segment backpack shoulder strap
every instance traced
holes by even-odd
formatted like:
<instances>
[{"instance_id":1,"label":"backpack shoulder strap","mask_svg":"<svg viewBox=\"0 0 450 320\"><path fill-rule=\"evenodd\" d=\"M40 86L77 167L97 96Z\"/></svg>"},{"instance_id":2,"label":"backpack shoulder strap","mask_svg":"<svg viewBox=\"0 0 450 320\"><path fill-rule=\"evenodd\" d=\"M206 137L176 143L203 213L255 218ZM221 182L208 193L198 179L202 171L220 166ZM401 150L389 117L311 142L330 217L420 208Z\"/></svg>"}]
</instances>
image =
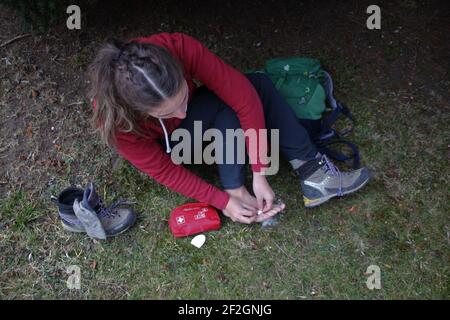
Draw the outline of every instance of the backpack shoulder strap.
<instances>
[{"instance_id":1,"label":"backpack shoulder strap","mask_svg":"<svg viewBox=\"0 0 450 320\"><path fill-rule=\"evenodd\" d=\"M348 118L352 124L350 128L338 133L340 136L344 136L350 133L353 129L356 123L349 109L345 104L340 102L336 100L333 94L333 82L330 74L323 69L321 72L322 79L321 83L325 91L326 95L326 99L328 104L332 109L332 113L323 119L323 125L325 130L329 130L336 121L341 114Z\"/></svg>"}]
</instances>

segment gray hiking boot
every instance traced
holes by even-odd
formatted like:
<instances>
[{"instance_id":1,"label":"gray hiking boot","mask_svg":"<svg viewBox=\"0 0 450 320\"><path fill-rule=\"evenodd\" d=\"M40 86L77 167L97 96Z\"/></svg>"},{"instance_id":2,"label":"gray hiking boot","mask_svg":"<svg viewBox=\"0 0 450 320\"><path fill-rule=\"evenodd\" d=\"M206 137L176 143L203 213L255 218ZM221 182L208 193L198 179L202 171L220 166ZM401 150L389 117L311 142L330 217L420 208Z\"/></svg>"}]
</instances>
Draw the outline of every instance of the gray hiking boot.
<instances>
[{"instance_id":1,"label":"gray hiking boot","mask_svg":"<svg viewBox=\"0 0 450 320\"><path fill-rule=\"evenodd\" d=\"M85 207L83 202L80 203L76 198L73 205L73 210L76 216L81 223L85 231L90 238L105 240L106 238L106 233L103 227L102 223L97 215L97 213L89 207Z\"/></svg>"},{"instance_id":2,"label":"gray hiking boot","mask_svg":"<svg viewBox=\"0 0 450 320\"><path fill-rule=\"evenodd\" d=\"M304 203L306 207L314 207L323 203L336 196L343 196L355 192L364 186L370 179L370 171L365 167L355 170L347 172L340 172L338 168L324 155L319 159L311 160L300 167L297 171L300 176Z\"/></svg>"},{"instance_id":3,"label":"gray hiking boot","mask_svg":"<svg viewBox=\"0 0 450 320\"><path fill-rule=\"evenodd\" d=\"M115 202L111 206L106 207L102 199L96 192L93 184L89 183L87 187L84 191L78 188L69 188L63 191L58 198L52 198L57 204L59 208L59 213L64 229L71 232L85 232L91 237L99 239L103 239L121 234L130 228L136 220L136 216L133 210L129 208L120 208L121 205L132 204L132 202L127 202L121 199Z\"/></svg>"},{"instance_id":4,"label":"gray hiking boot","mask_svg":"<svg viewBox=\"0 0 450 320\"><path fill-rule=\"evenodd\" d=\"M75 232L85 232L84 227L75 214L73 209L73 205L76 200L82 201L84 192L83 189L75 187L68 187L61 192L57 197L51 195L51 200L57 205L58 209L58 214L64 228L70 231Z\"/></svg>"}]
</instances>

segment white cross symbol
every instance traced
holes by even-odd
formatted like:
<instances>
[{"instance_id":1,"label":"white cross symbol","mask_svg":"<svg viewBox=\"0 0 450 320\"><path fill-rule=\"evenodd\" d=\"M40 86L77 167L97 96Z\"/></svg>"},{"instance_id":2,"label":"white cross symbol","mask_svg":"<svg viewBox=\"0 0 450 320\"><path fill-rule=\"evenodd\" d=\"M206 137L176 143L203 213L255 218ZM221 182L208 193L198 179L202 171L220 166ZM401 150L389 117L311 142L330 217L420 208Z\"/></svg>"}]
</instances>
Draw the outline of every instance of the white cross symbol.
<instances>
[{"instance_id":1,"label":"white cross symbol","mask_svg":"<svg viewBox=\"0 0 450 320\"><path fill-rule=\"evenodd\" d=\"M176 218L177 224L181 224L185 223L185 219L184 216L181 216Z\"/></svg>"}]
</instances>

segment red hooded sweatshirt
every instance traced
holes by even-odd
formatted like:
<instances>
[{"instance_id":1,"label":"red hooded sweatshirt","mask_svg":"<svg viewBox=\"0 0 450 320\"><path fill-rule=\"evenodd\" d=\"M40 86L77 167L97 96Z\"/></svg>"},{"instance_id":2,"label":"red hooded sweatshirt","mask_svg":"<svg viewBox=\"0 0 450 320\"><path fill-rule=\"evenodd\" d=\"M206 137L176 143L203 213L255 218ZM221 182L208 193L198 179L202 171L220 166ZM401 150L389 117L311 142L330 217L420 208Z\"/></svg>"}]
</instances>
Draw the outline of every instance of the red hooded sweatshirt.
<instances>
[{"instance_id":1,"label":"red hooded sweatshirt","mask_svg":"<svg viewBox=\"0 0 450 320\"><path fill-rule=\"evenodd\" d=\"M186 34L180 33L160 33L145 37L128 40L164 46L183 67L184 75L189 87L189 103L196 86L192 79L198 80L212 91L236 112L244 131L251 128L256 129L265 129L265 123L262 105L256 90L244 75L232 67L228 65L196 39ZM228 203L229 197L227 193L208 183L192 173L181 165L174 164L169 156L157 140L165 139L163 125L169 135L178 126L182 120L177 118L164 119L162 124L156 117L141 122L140 126L154 137L153 139L140 137L132 133L117 132L117 152L139 170L145 173L158 182L177 192L201 202L205 202L219 209L224 209ZM252 161L252 171L259 172L264 165L259 155L266 155L267 145L267 136L259 140L256 149L249 150L247 142L247 150Z\"/></svg>"}]
</instances>

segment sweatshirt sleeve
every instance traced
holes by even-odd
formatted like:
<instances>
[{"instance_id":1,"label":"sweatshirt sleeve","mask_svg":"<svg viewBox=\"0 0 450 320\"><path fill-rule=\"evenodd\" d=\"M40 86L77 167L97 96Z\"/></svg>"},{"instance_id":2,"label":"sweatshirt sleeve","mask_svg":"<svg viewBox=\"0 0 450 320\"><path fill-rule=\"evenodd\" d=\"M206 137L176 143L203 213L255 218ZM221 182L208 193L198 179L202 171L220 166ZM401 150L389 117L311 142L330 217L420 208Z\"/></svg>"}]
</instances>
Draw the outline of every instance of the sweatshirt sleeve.
<instances>
[{"instance_id":1,"label":"sweatshirt sleeve","mask_svg":"<svg viewBox=\"0 0 450 320\"><path fill-rule=\"evenodd\" d=\"M262 134L259 129L265 129L265 124L263 108L259 97L255 89L249 80L241 73L232 67L228 65L196 39L184 33L173 33L180 59L192 77L199 80L219 97L236 112L242 128L244 132L249 129L254 129L256 133L256 144L249 144L246 138L246 146L252 166L252 171L257 172L267 165L267 134Z\"/></svg>"},{"instance_id":2,"label":"sweatshirt sleeve","mask_svg":"<svg viewBox=\"0 0 450 320\"><path fill-rule=\"evenodd\" d=\"M206 182L182 166L173 163L171 159L162 149L156 140L142 138L130 133L121 133L117 135L117 152L139 170L145 173L158 182L177 192L201 202L205 202L221 210L225 208L229 199L229 194Z\"/></svg>"}]
</instances>

